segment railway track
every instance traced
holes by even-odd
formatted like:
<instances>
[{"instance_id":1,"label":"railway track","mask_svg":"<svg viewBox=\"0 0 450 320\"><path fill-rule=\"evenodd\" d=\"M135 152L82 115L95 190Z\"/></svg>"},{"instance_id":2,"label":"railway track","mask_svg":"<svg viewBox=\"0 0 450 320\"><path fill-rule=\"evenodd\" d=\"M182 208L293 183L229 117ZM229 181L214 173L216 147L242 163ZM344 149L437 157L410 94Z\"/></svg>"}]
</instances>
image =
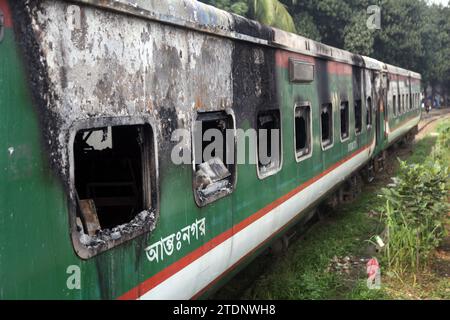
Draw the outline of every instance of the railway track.
<instances>
[{"instance_id":1,"label":"railway track","mask_svg":"<svg viewBox=\"0 0 450 320\"><path fill-rule=\"evenodd\" d=\"M446 108L444 109L434 110L430 112L432 113L426 114L424 113L421 121L419 124L419 133L423 132L430 125L443 117L446 118L450 117L450 108Z\"/></svg>"}]
</instances>

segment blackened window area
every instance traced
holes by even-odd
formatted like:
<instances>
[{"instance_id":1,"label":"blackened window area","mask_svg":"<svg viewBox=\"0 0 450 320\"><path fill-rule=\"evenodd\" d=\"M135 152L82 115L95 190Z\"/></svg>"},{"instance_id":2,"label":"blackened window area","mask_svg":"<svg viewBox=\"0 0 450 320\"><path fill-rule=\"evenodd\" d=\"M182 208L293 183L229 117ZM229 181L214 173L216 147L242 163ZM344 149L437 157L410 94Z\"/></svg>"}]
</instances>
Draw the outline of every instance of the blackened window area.
<instances>
[{"instance_id":1,"label":"blackened window area","mask_svg":"<svg viewBox=\"0 0 450 320\"><path fill-rule=\"evenodd\" d=\"M332 104L330 103L322 106L321 115L321 139L323 148L327 148L333 144L333 123Z\"/></svg>"},{"instance_id":2,"label":"blackened window area","mask_svg":"<svg viewBox=\"0 0 450 320\"><path fill-rule=\"evenodd\" d=\"M372 98L370 97L367 98L366 117L366 124L369 129L373 126L372 125L373 121L372 122L373 114L373 107Z\"/></svg>"},{"instance_id":3,"label":"blackened window area","mask_svg":"<svg viewBox=\"0 0 450 320\"><path fill-rule=\"evenodd\" d=\"M346 101L341 103L340 110L340 118L341 124L340 122L341 130L341 140L345 140L350 137L349 136L349 105L348 101Z\"/></svg>"},{"instance_id":4,"label":"blackened window area","mask_svg":"<svg viewBox=\"0 0 450 320\"><path fill-rule=\"evenodd\" d=\"M232 116L224 112L205 112L203 113L198 113L194 128L193 145L194 161L194 179L193 184L195 199L198 206L204 206L225 196L232 192L235 176L235 145L234 141L235 137L234 122Z\"/></svg>"},{"instance_id":5,"label":"blackened window area","mask_svg":"<svg viewBox=\"0 0 450 320\"><path fill-rule=\"evenodd\" d=\"M74 160L74 180L77 198L77 226L83 233L92 237L98 236L101 230L104 236L107 230L111 231L113 228L133 222L133 227L129 229L110 233L114 233L114 240L118 240L124 235L125 231L131 233L149 227L148 223L154 222L154 211L156 204L155 167L153 145L153 133L150 125L127 125L81 130L76 134L73 148Z\"/></svg>"},{"instance_id":6,"label":"blackened window area","mask_svg":"<svg viewBox=\"0 0 450 320\"><path fill-rule=\"evenodd\" d=\"M396 117L397 113L397 100L396 95L393 95L393 115L395 115Z\"/></svg>"},{"instance_id":7,"label":"blackened window area","mask_svg":"<svg viewBox=\"0 0 450 320\"><path fill-rule=\"evenodd\" d=\"M309 105L305 106L300 106L296 107L295 112L295 144L297 160L307 156L311 154L311 113L310 106Z\"/></svg>"},{"instance_id":8,"label":"blackened window area","mask_svg":"<svg viewBox=\"0 0 450 320\"><path fill-rule=\"evenodd\" d=\"M357 134L361 133L362 129L362 105L361 100L355 100L354 103L354 107L355 125L355 131Z\"/></svg>"},{"instance_id":9,"label":"blackened window area","mask_svg":"<svg viewBox=\"0 0 450 320\"><path fill-rule=\"evenodd\" d=\"M257 117L257 133L258 155L258 171L261 178L271 175L279 170L281 166L281 131L280 110L267 110L259 113Z\"/></svg>"}]
</instances>

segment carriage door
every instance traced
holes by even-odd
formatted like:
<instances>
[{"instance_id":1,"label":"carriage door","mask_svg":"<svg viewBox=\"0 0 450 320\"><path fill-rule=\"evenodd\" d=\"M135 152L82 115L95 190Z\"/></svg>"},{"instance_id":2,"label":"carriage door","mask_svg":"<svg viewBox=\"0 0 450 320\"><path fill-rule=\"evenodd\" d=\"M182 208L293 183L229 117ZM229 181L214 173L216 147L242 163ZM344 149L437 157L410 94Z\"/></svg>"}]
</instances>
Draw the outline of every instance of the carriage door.
<instances>
[{"instance_id":1,"label":"carriage door","mask_svg":"<svg viewBox=\"0 0 450 320\"><path fill-rule=\"evenodd\" d=\"M374 72L374 82L373 92L375 105L376 115L375 119L376 135L376 144L378 148L383 142L385 130L385 122L387 103L387 77L385 73Z\"/></svg>"}]
</instances>

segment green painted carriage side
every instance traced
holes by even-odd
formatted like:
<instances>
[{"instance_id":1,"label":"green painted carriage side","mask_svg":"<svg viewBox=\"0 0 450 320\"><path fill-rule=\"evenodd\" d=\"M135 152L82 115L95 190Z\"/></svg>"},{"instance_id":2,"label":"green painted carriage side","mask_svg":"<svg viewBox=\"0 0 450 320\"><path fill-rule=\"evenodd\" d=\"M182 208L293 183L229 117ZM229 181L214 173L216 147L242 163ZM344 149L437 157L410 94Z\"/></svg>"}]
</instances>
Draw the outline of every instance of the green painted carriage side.
<instances>
[{"instance_id":1,"label":"green painted carriage side","mask_svg":"<svg viewBox=\"0 0 450 320\"><path fill-rule=\"evenodd\" d=\"M15 45L13 30L7 28L0 46L0 104L2 117L0 123L0 282L0 299L33 298L73 297L65 288L65 265L78 262L74 256L69 237L65 195L58 180L54 177L49 169L45 153L41 148L41 138L38 115L31 99L26 80L24 67Z\"/></svg>"},{"instance_id":2,"label":"green painted carriage side","mask_svg":"<svg viewBox=\"0 0 450 320\"><path fill-rule=\"evenodd\" d=\"M353 102L353 84L351 75L337 75L329 74L329 88L331 92L337 94L344 87L349 98L350 121L349 126L350 138L341 143L340 134L340 100L333 102L333 125L334 143L333 147L327 150L322 150L320 135L321 131L320 124L320 100L318 87L324 85L316 80L309 84L295 84L290 82L288 69L281 67L277 67L277 80L279 105L282 115L283 157L283 169L275 175L262 180L257 179L254 165L240 165L239 170L239 180L237 189L232 196L237 198L239 203L245 203L251 201L258 201L259 206L252 207L240 212L232 212L235 217L234 224L238 224L251 213L272 202L313 178L359 149L373 141L375 132L374 128L368 130L365 119L366 104L363 102L363 129L360 135L356 135ZM311 157L297 163L295 152L294 121L294 111L296 104L309 101L312 114L312 125L313 153ZM201 297L206 297L226 282L247 265L263 250L269 246L270 241L242 261L239 265ZM297 218L284 227L279 234L275 235L272 240L276 239L291 227L300 221L307 212L299 213ZM356 142L358 147L353 147L348 151L351 144ZM255 197L249 197L249 190Z\"/></svg>"},{"instance_id":3,"label":"green painted carriage side","mask_svg":"<svg viewBox=\"0 0 450 320\"><path fill-rule=\"evenodd\" d=\"M118 297L179 260L186 255L231 228L249 216L372 141L375 129L368 131L365 122L365 101L363 111L363 132L357 137L354 131L353 94L351 75L329 75L329 88L332 93L337 92L344 86L349 98L350 112L350 139L342 144L340 140L340 124L339 101L333 104L334 147L322 152L320 140L320 120L319 83L305 84L293 84L289 82L287 68L277 68L278 100L282 115L283 148L284 160L282 170L275 175L262 180L257 177L255 165L239 165L236 189L231 195L202 208L195 206L192 188L192 167L188 165L176 166L159 158L160 190L160 217L155 231L137 238L88 260L82 260L75 253L70 239L68 216L68 198L62 183L49 167L39 125L39 112L31 97L30 87L27 82L25 65L11 29L6 29L4 38L0 45L0 103L3 119L0 123L0 202L0 298L16 299L20 298L111 299ZM207 219L207 235L182 249L177 253L157 263L147 261L143 248L203 217ZM299 96L311 103L314 151L312 158L297 163L294 150L294 108ZM66 271L72 264L81 268L81 289L69 290L66 284L69 275ZM252 119L244 119L244 128L246 123L250 124ZM355 142L356 146L349 149L350 144ZM259 252L255 252L244 264Z\"/></svg>"}]
</instances>

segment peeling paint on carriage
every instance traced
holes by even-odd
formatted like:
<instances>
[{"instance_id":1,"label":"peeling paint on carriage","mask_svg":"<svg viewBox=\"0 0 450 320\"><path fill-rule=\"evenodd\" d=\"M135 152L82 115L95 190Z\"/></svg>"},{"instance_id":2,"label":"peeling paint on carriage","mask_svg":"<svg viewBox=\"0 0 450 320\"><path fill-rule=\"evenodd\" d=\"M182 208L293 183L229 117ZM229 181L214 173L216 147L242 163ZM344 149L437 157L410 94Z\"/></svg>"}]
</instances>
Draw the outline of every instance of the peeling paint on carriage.
<instances>
[{"instance_id":1,"label":"peeling paint on carriage","mask_svg":"<svg viewBox=\"0 0 450 320\"><path fill-rule=\"evenodd\" d=\"M34 246L23 259L30 256L41 274L54 274L72 264L80 265L83 276L81 292L77 293L62 290L57 280L44 278L47 296L59 298L62 291L65 298L115 298L132 289L132 297L157 297L179 294L188 299L205 290L223 272L237 270L235 261L253 257L261 247L318 202L342 181L372 158L375 146L374 134L365 128L357 138L352 132L348 141L337 140L339 113L337 107L342 99L351 101L352 97L374 96L374 104L382 109L375 97L381 94L380 70L385 70L382 63L247 20L192 0L146 1L80 0L58 1L11 0L15 34L8 30L9 54L14 57L16 41L21 49L26 69L29 83L19 83L33 94L34 103L21 101L18 105L24 113L12 112L20 121L40 122L42 128L15 128L11 122L6 128L13 135L26 133L29 141L42 134L42 145L34 144L26 158L50 157L51 171L46 158L34 172L45 172L32 181L20 182L34 186L35 197L26 207L38 207L40 215L31 215L11 202L6 209L14 211L14 227L1 223L0 230L25 233L27 239L42 239L45 252ZM76 255L66 229L69 224L75 226L72 148L77 130L110 126L150 124L154 132L157 163L157 187L161 189L161 200L150 225L136 239L129 233L121 243L108 243L106 252L95 249L87 255ZM172 147L171 134L176 128L190 128L198 112L231 110L234 114L236 128L255 128L259 111L279 110L283 141L283 165L276 175L259 180L253 166L245 164L239 167L239 177L233 192L209 206L197 207L193 198L191 167L176 166L169 160ZM158 264L149 264L145 257L144 248L185 225L193 218L207 217L208 234ZM296 162L293 111L300 102L311 107L311 157ZM333 118L336 143L326 150L320 148L320 104L332 102L335 107ZM314 63L316 76L312 83L290 83L287 65L290 57ZM40 297L43 290L37 287L16 290L15 278L10 276L0 297ZM1 149L16 148L11 158L22 155L20 144L7 142ZM7 262L6 273L13 274L19 264ZM29 269L20 273L20 278L33 277L37 272ZM400 137L411 122L395 132ZM153 288L156 278L165 289ZM403 77L414 74L392 69ZM40 224L39 228L27 229L27 224ZM355 125L351 108L350 129ZM65 190L58 184L55 175L62 180ZM37 114L24 117L32 108ZM10 245L6 249L7 254L16 248ZM27 170L27 164L21 164L20 170ZM295 190L302 193L290 198ZM21 193L10 191L14 197ZM262 221L261 211L267 213Z\"/></svg>"},{"instance_id":2,"label":"peeling paint on carriage","mask_svg":"<svg viewBox=\"0 0 450 320\"><path fill-rule=\"evenodd\" d=\"M60 120L52 135L59 141L58 155L61 165L62 175L67 177L68 154L67 133L77 121L94 117L152 116L159 125L159 132L165 135L160 139L170 139L170 131L162 126L168 123L178 126L177 114L184 113L184 119L192 119L192 107L201 105L204 111L221 110L231 106L233 93L231 72L232 46L230 41L214 37L205 37L187 30L176 31L173 27L127 17L91 7L83 7L78 10L70 10L71 5L57 1L45 1L29 10L33 29L41 48L41 56L39 60L44 62L54 101L46 104L47 111L58 116ZM71 21L81 21L79 26L73 25ZM214 74L220 74L224 77L210 77Z\"/></svg>"}]
</instances>

